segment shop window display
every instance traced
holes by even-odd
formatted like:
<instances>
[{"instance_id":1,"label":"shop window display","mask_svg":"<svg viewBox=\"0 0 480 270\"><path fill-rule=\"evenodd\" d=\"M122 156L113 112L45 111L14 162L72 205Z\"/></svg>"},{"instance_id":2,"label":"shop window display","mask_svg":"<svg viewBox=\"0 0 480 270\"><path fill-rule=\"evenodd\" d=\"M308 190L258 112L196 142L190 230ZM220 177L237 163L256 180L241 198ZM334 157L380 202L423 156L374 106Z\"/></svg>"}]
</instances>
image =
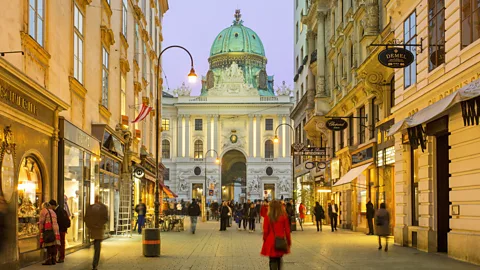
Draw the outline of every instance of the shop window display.
<instances>
[{"instance_id":1,"label":"shop window display","mask_svg":"<svg viewBox=\"0 0 480 270\"><path fill-rule=\"evenodd\" d=\"M84 207L84 187L83 189L84 181L84 152L74 146L66 145L65 150L64 177L64 208L69 215L71 220L71 225L66 234L66 247L75 246L83 243L84 237L83 211Z\"/></svg>"},{"instance_id":2,"label":"shop window display","mask_svg":"<svg viewBox=\"0 0 480 270\"><path fill-rule=\"evenodd\" d=\"M34 157L25 157L22 161L20 166L18 184L18 228L19 246L20 252L24 252L34 250L39 248L37 239L39 234L38 224L39 218L39 211L42 201L42 176L37 162Z\"/></svg>"}]
</instances>

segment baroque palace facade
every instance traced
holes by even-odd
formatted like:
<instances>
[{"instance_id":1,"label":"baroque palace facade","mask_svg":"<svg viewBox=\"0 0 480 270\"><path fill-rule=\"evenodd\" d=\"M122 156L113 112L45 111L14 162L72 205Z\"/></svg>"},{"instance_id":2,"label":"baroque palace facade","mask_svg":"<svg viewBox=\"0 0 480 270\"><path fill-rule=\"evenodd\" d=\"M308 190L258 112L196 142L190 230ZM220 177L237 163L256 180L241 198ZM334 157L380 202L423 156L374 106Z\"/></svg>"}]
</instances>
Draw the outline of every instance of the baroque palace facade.
<instances>
[{"instance_id":1,"label":"baroque palace facade","mask_svg":"<svg viewBox=\"0 0 480 270\"><path fill-rule=\"evenodd\" d=\"M83 219L85 209L98 194L109 210L108 234L128 234L131 228L133 201L143 200L153 210L155 163L151 153L155 153L154 138L154 125L155 113L151 113L142 123L130 124L138 114L142 104L149 105L155 97L155 75L157 57L161 51L162 33L162 16L168 9L168 0L77 0L69 1L24 0L5 2L0 14L0 41L0 127L3 132L0 137L1 192L8 205L7 233L2 242L7 243L0 257L0 269L16 269L43 259L43 250L38 245L38 218L42 203L54 199L68 211L72 224L67 233L66 249L73 250L89 245L89 239ZM132 177L132 165L145 168L145 176L140 179Z\"/></svg>"},{"instance_id":2,"label":"baroque palace facade","mask_svg":"<svg viewBox=\"0 0 480 270\"><path fill-rule=\"evenodd\" d=\"M191 96L191 90L184 85L174 91L173 95L164 94L163 101L162 130L162 161L166 168L165 183L177 194L180 200L202 199L202 194L206 194L206 202L226 200L242 201L268 198L268 199L292 198L291 177L290 139L291 129L284 124L291 124L289 113L293 104L290 95L290 91L285 83L274 92L273 76L267 76L265 50L260 38L254 31L244 25L238 9L233 24L219 33L212 44L209 60L210 68L206 76L202 80L202 88L200 96ZM279 139L279 144L274 143L275 134Z\"/></svg>"},{"instance_id":3,"label":"baroque palace facade","mask_svg":"<svg viewBox=\"0 0 480 270\"><path fill-rule=\"evenodd\" d=\"M390 214L390 226L396 244L413 247L427 252L444 252L455 258L479 264L478 239L480 233L478 203L479 140L480 129L478 125L480 86L478 70L480 57L480 32L474 21L480 9L476 1L430 1L370 0L366 1L308 0L302 22L306 23L309 48L307 65L314 78L307 90L306 123L304 128L310 141L319 146L325 137L329 151L328 165L325 171L310 171L313 186L326 191L339 205L341 227L366 232L366 203L369 199L377 207L384 201ZM405 68L393 69L380 65L378 55L386 47L371 44L401 44L414 55L414 62ZM346 120L349 126L343 131L332 132L325 127L326 123L331 117ZM315 181L320 173L325 180Z\"/></svg>"}]
</instances>

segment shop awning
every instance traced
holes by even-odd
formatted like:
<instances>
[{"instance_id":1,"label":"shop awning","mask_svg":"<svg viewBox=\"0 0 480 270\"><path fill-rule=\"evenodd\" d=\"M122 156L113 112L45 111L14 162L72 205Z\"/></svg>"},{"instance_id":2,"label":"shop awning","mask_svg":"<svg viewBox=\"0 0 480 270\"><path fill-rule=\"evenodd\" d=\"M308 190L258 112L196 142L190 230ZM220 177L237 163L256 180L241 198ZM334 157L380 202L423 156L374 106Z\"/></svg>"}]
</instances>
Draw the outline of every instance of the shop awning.
<instances>
[{"instance_id":1,"label":"shop awning","mask_svg":"<svg viewBox=\"0 0 480 270\"><path fill-rule=\"evenodd\" d=\"M480 109L480 79L477 79L446 97L417 112L413 115L395 123L389 130L388 135L389 137L400 131L426 123L434 119L458 103L461 103L462 109L462 114L464 121L464 125L479 125Z\"/></svg>"},{"instance_id":2,"label":"shop awning","mask_svg":"<svg viewBox=\"0 0 480 270\"><path fill-rule=\"evenodd\" d=\"M165 192L169 198L174 198L178 197L175 193L171 191L168 187L163 184L164 183L159 182L159 183L162 188L163 192Z\"/></svg>"},{"instance_id":3,"label":"shop awning","mask_svg":"<svg viewBox=\"0 0 480 270\"><path fill-rule=\"evenodd\" d=\"M352 181L356 178L374 162L372 162L358 167L356 167L348 171L345 175L341 177L339 181L338 181L332 186L338 186L350 183Z\"/></svg>"}]
</instances>

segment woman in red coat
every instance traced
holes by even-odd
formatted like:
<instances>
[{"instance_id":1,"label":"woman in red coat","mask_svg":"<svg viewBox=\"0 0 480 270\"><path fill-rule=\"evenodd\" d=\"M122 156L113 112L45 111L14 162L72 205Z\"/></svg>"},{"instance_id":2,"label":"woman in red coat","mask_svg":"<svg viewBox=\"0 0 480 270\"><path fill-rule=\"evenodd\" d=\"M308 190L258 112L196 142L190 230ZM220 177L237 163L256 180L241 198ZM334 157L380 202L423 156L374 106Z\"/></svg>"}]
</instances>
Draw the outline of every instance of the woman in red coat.
<instances>
[{"instance_id":1,"label":"woman in red coat","mask_svg":"<svg viewBox=\"0 0 480 270\"><path fill-rule=\"evenodd\" d=\"M275 201L275 200L270 203L269 207L268 212L264 219L263 230L263 244L261 252L261 255L266 256L270 258L269 264L271 269L280 269L281 263L281 259L284 254L290 253L291 242L290 227L288 218L284 209L280 201ZM280 238L285 238L287 242L288 246L287 251L280 251L275 249L275 237Z\"/></svg>"}]
</instances>

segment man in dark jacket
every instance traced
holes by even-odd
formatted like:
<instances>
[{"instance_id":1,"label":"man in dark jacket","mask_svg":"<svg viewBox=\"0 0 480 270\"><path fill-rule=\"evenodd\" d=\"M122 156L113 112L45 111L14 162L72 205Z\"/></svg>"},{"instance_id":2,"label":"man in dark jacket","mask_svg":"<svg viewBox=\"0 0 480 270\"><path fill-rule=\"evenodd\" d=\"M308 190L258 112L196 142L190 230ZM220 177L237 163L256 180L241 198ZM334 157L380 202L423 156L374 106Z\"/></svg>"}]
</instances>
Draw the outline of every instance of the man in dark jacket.
<instances>
[{"instance_id":1,"label":"man in dark jacket","mask_svg":"<svg viewBox=\"0 0 480 270\"><path fill-rule=\"evenodd\" d=\"M375 217L375 212L374 207L370 200L369 200L367 204L366 205L366 215L368 223L369 231L368 235L374 235L373 221L374 215Z\"/></svg>"},{"instance_id":2,"label":"man in dark jacket","mask_svg":"<svg viewBox=\"0 0 480 270\"><path fill-rule=\"evenodd\" d=\"M138 233L141 234L142 232L142 228L144 227L145 223L145 218L147 210L147 208L145 204L143 203L141 199L139 200L139 204L137 204L135 208L135 212L137 213L137 217Z\"/></svg>"},{"instance_id":3,"label":"man in dark jacket","mask_svg":"<svg viewBox=\"0 0 480 270\"><path fill-rule=\"evenodd\" d=\"M200 216L201 213L200 208L195 199L193 199L191 204L189 206L187 212L188 216L190 216L191 224L191 230L192 234L195 234L196 227L198 216Z\"/></svg>"},{"instance_id":4,"label":"man in dark jacket","mask_svg":"<svg viewBox=\"0 0 480 270\"><path fill-rule=\"evenodd\" d=\"M255 205L257 216L256 221L257 219L257 223L260 223L260 215L259 215L261 208L261 201L259 200L256 201L256 207Z\"/></svg>"},{"instance_id":5,"label":"man in dark jacket","mask_svg":"<svg viewBox=\"0 0 480 270\"><path fill-rule=\"evenodd\" d=\"M49 202L50 205L52 210L56 213L58 226L59 226L60 242L61 245L57 247L58 258L57 263L63 263L65 258L65 236L67 231L71 224L68 214L64 209L58 206L56 201L52 199Z\"/></svg>"},{"instance_id":6,"label":"man in dark jacket","mask_svg":"<svg viewBox=\"0 0 480 270\"><path fill-rule=\"evenodd\" d=\"M243 226L244 230L247 230L247 225L249 220L248 217L248 210L250 207L251 203L250 199L248 200L246 200L248 201L244 203L243 208L244 212L243 219L243 223L244 221Z\"/></svg>"},{"instance_id":7,"label":"man in dark jacket","mask_svg":"<svg viewBox=\"0 0 480 270\"><path fill-rule=\"evenodd\" d=\"M334 203L336 202L333 200L332 199L331 204L328 205L328 213L331 220L331 226L332 232L337 231L337 225L338 209L338 205Z\"/></svg>"},{"instance_id":8,"label":"man in dark jacket","mask_svg":"<svg viewBox=\"0 0 480 270\"><path fill-rule=\"evenodd\" d=\"M90 234L90 239L94 239L94 254L92 266L92 270L96 270L99 263L101 247L101 243L104 237L104 226L108 221L108 210L106 206L101 202L101 198L97 195L95 198L95 203L87 207L84 218L85 224L89 230Z\"/></svg>"}]
</instances>

